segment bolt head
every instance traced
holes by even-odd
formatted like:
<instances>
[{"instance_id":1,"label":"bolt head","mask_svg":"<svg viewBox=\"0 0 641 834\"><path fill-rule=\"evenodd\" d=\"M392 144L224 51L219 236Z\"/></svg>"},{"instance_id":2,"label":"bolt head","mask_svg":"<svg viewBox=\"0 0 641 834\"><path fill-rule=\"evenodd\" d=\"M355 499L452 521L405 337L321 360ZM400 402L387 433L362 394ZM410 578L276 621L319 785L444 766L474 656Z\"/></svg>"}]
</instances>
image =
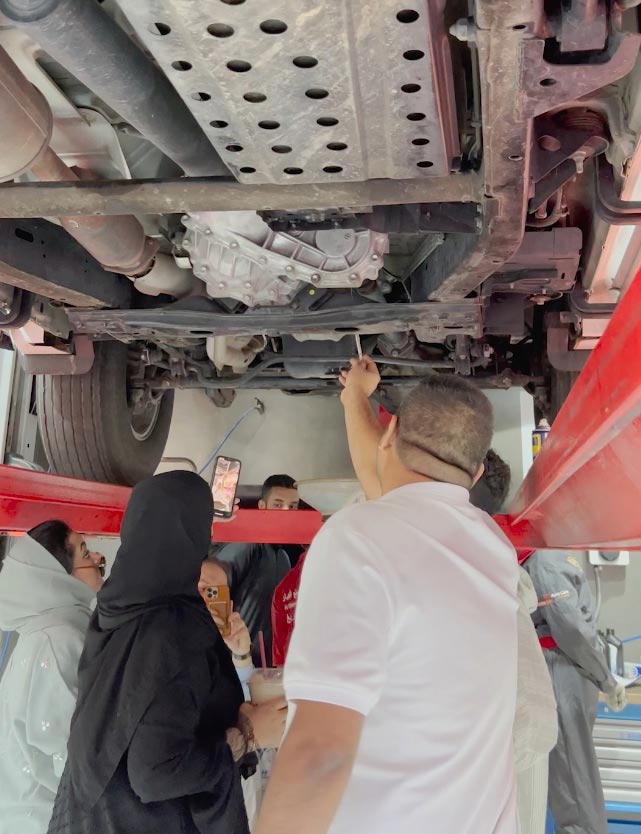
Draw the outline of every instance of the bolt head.
<instances>
[{"instance_id":1,"label":"bolt head","mask_svg":"<svg viewBox=\"0 0 641 834\"><path fill-rule=\"evenodd\" d=\"M226 283L222 281L218 283L218 289L222 290L226 288L227 284Z\"/></svg>"},{"instance_id":2,"label":"bolt head","mask_svg":"<svg viewBox=\"0 0 641 834\"><path fill-rule=\"evenodd\" d=\"M319 273L313 273L310 278L311 282L314 283L319 283L321 279L321 277Z\"/></svg>"},{"instance_id":3,"label":"bolt head","mask_svg":"<svg viewBox=\"0 0 641 834\"><path fill-rule=\"evenodd\" d=\"M285 269L285 272L289 273L293 272L294 268L291 264L287 264L284 269Z\"/></svg>"},{"instance_id":4,"label":"bolt head","mask_svg":"<svg viewBox=\"0 0 641 834\"><path fill-rule=\"evenodd\" d=\"M231 241L230 244L230 248L235 249L239 248L238 247L238 242L236 241Z\"/></svg>"},{"instance_id":5,"label":"bolt head","mask_svg":"<svg viewBox=\"0 0 641 834\"><path fill-rule=\"evenodd\" d=\"M358 274L354 273L351 273L349 277L349 282L352 283L358 283L360 279Z\"/></svg>"},{"instance_id":6,"label":"bolt head","mask_svg":"<svg viewBox=\"0 0 641 834\"><path fill-rule=\"evenodd\" d=\"M371 255L371 260L375 262L379 260L379 255L375 253Z\"/></svg>"}]
</instances>

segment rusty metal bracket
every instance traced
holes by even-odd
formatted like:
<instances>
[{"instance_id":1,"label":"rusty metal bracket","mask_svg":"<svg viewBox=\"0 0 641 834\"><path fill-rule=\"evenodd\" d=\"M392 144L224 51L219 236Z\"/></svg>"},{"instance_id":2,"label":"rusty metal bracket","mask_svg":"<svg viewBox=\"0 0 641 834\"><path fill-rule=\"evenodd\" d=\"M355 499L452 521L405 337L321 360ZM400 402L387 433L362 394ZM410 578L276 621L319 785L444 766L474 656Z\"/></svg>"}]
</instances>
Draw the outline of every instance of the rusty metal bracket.
<instances>
[{"instance_id":1,"label":"rusty metal bracket","mask_svg":"<svg viewBox=\"0 0 641 834\"><path fill-rule=\"evenodd\" d=\"M69 214L84 215L118 215L132 213L137 215L205 211L302 211L314 209L329 209L339 206L365 207L411 203L464 202L481 202L482 180L478 174L470 172L425 180L370 180L363 182L328 183L299 186L260 185L251 187L231 181L203 177L160 180L129 180L7 184L0 187L0 216L11 218L31 218Z\"/></svg>"},{"instance_id":2,"label":"rusty metal bracket","mask_svg":"<svg viewBox=\"0 0 641 834\"><path fill-rule=\"evenodd\" d=\"M32 346L23 338L20 330L12 330L11 337L14 347L20 353L20 363L25 373L33 375L52 375L69 376L87 374L90 370L94 361L94 354L93 343L85 336L79 335L74 337L70 352L45 348L44 352L38 351L38 346Z\"/></svg>"},{"instance_id":3,"label":"rusty metal bracket","mask_svg":"<svg viewBox=\"0 0 641 834\"><path fill-rule=\"evenodd\" d=\"M507 0L479 0L477 7L478 28L476 34L483 88L484 174L484 230L474 247L455 251L444 269L428 259L420 276L427 297L433 300L449 300L472 292L515 252L521 241L525 227L532 139L532 124L535 117L577 100L622 77L632 70L638 55L640 35L615 33L611 36L607 51L599 63L553 65L544 60L545 42L528 34L522 7ZM533 1L530 15L542 4Z\"/></svg>"},{"instance_id":4,"label":"rusty metal bracket","mask_svg":"<svg viewBox=\"0 0 641 834\"><path fill-rule=\"evenodd\" d=\"M215 303L207 299L191 299L165 307L145 310L69 310L68 314L75 332L93 335L107 335L123 341L131 341L148 338L162 343L166 340L199 340L211 335L251 335L261 332L268 336L330 330L340 333L372 333L404 331L425 326L442 338L448 331L448 326L456 327L456 332L479 338L482 332L483 303L480 299L461 300L445 304L426 303L366 304L313 311L295 311L285 308L266 308L237 315L221 312Z\"/></svg>"},{"instance_id":5,"label":"rusty metal bracket","mask_svg":"<svg viewBox=\"0 0 641 834\"><path fill-rule=\"evenodd\" d=\"M559 313L546 315L547 331L547 356L552 367L561 371L581 371L589 357L589 350L574 351L569 348L569 328L560 322Z\"/></svg>"}]
</instances>

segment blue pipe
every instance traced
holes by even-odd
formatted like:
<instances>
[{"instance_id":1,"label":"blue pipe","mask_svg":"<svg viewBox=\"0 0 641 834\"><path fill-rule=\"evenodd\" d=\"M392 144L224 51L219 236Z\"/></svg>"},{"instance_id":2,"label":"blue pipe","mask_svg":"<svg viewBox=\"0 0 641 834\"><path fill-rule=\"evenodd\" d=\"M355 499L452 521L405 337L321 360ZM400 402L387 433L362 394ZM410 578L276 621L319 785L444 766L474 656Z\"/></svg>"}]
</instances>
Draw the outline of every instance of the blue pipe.
<instances>
[{"instance_id":1,"label":"blue pipe","mask_svg":"<svg viewBox=\"0 0 641 834\"><path fill-rule=\"evenodd\" d=\"M256 411L260 414L264 413L264 405L260 400L256 399L256 403L244 412L229 430L210 456L205 464L200 469L197 474L201 476L207 468L218 454L231 435L242 422L254 411Z\"/></svg>"},{"instance_id":2,"label":"blue pipe","mask_svg":"<svg viewBox=\"0 0 641 834\"><path fill-rule=\"evenodd\" d=\"M639 634L628 638L622 639L621 643L627 643L632 642L637 640L641 640L641 634Z\"/></svg>"},{"instance_id":3,"label":"blue pipe","mask_svg":"<svg viewBox=\"0 0 641 834\"><path fill-rule=\"evenodd\" d=\"M2 670L6 656L11 636L11 632L7 632L5 636L4 642L2 648L0 652L0 671Z\"/></svg>"}]
</instances>

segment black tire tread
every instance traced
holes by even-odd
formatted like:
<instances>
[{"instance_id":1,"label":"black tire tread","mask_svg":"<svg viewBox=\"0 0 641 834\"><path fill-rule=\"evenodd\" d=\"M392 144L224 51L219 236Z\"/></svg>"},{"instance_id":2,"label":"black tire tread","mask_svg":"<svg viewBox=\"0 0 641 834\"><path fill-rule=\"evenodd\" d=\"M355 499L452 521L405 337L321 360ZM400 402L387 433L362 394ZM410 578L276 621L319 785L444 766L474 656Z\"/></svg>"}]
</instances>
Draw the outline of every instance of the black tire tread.
<instances>
[{"instance_id":1,"label":"black tire tread","mask_svg":"<svg viewBox=\"0 0 641 834\"><path fill-rule=\"evenodd\" d=\"M136 441L128 432L118 437L118 431L124 431L117 418L124 405L118 401L120 383L125 398L126 347L117 343L96 343L94 365L88 374L74 376L45 376L38 380L38 410L41 437L52 471L58 474L111 483L133 485L142 477L152 474L162 453L168 432L174 397L163 397L162 416L150 438L143 442Z\"/></svg>"}]
</instances>

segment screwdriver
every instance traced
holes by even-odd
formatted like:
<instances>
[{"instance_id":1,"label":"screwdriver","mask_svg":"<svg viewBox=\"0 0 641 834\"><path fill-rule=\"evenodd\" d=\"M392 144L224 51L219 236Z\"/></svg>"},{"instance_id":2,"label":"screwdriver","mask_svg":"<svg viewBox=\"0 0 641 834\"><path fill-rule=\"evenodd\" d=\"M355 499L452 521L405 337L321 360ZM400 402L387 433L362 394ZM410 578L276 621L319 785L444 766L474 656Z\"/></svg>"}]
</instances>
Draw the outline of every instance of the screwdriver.
<instances>
[{"instance_id":1,"label":"screwdriver","mask_svg":"<svg viewBox=\"0 0 641 834\"><path fill-rule=\"evenodd\" d=\"M363 358L363 353L360 336L358 333L355 336L356 347L358 355L359 360L360 362Z\"/></svg>"}]
</instances>

